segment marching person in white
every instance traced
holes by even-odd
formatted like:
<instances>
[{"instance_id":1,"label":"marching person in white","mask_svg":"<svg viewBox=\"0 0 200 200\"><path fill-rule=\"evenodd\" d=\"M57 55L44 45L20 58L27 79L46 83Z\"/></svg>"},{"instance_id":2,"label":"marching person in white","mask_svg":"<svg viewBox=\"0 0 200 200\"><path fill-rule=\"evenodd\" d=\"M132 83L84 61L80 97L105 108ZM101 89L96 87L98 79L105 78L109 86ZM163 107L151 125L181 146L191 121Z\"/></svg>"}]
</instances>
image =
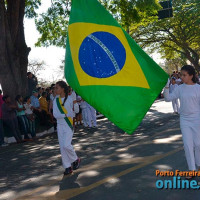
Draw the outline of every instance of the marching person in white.
<instances>
[{"instance_id":1,"label":"marching person in white","mask_svg":"<svg viewBox=\"0 0 200 200\"><path fill-rule=\"evenodd\" d=\"M172 99L172 105L174 112L174 113L178 113L179 115L179 106L180 108L179 104L179 100L178 99L174 99L173 101ZM174 77L172 77L170 86L169 87L169 93L171 94L174 90L177 86L178 88L178 85L176 83L176 78Z\"/></svg>"},{"instance_id":2,"label":"marching person in white","mask_svg":"<svg viewBox=\"0 0 200 200\"><path fill-rule=\"evenodd\" d=\"M171 101L178 98L180 99L180 127L181 129L184 146L185 153L188 166L189 170L196 170L196 167L200 168L200 85L196 84L195 71L193 67L189 65L186 65L181 68L181 76L183 83L183 84L175 88L175 89L170 95L169 92L169 79L164 91L164 96L166 101ZM193 178L191 177L187 177L188 179Z\"/></svg>"},{"instance_id":3,"label":"marching person in white","mask_svg":"<svg viewBox=\"0 0 200 200\"><path fill-rule=\"evenodd\" d=\"M88 126L87 121L87 108L86 101L85 101L82 99L80 103L81 111L82 109L82 115L84 127L87 127Z\"/></svg>"},{"instance_id":4,"label":"marching person in white","mask_svg":"<svg viewBox=\"0 0 200 200\"><path fill-rule=\"evenodd\" d=\"M60 148L62 159L63 166L65 169L64 175L72 174L72 170L75 170L79 168L80 164L80 158L78 158L71 144L73 133L72 129L73 127L73 123L71 120L72 124L68 125L67 121L69 122L70 120L66 120L72 118L73 119L74 114L72 109L70 100L68 97L68 88L67 84L63 81L58 81L60 82L57 82L55 87L56 93L58 96L54 99L53 106L53 114L57 121L57 129L58 137ZM64 114L60 111L62 110L61 108L63 107L67 110L67 114ZM59 104L59 99L62 104Z\"/></svg>"},{"instance_id":5,"label":"marching person in white","mask_svg":"<svg viewBox=\"0 0 200 200\"><path fill-rule=\"evenodd\" d=\"M92 121L93 123L93 127L97 127L96 118L96 110L90 105L86 102L87 111L87 115L88 123L89 127L92 127Z\"/></svg>"},{"instance_id":6,"label":"marching person in white","mask_svg":"<svg viewBox=\"0 0 200 200\"><path fill-rule=\"evenodd\" d=\"M79 106L76 100L76 95L75 91L72 91L72 89L69 85L68 89L69 87L68 91L69 89L69 94L68 94L72 103L71 106L72 104L73 116L73 126L75 130L75 124L77 121L76 114L79 113Z\"/></svg>"}]
</instances>

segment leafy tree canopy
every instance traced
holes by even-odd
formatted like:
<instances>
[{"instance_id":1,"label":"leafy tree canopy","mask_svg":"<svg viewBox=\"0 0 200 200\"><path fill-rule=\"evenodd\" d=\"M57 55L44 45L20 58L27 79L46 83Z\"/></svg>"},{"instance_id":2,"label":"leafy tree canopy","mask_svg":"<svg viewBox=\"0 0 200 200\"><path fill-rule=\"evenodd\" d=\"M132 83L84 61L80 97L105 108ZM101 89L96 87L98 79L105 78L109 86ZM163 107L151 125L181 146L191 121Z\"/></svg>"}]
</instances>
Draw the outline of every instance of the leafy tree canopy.
<instances>
[{"instance_id":1,"label":"leafy tree canopy","mask_svg":"<svg viewBox=\"0 0 200 200\"><path fill-rule=\"evenodd\" d=\"M122 26L143 48L147 47L149 52L154 52L155 50L161 54L163 58L169 59L182 58L186 58L198 69L200 68L199 63L200 45L200 0L172 0L173 10L173 17L159 20L157 16L157 13L161 8L157 0L99 0L106 9L109 10ZM67 27L69 22L69 17L71 5L71 0L51 0L51 7L44 13L37 17L36 9L41 5L41 0L32 1L28 0L26 2L26 17L35 17L36 26L41 36L35 46L43 46L47 47L51 45L65 47L67 31Z\"/></svg>"},{"instance_id":2,"label":"leafy tree canopy","mask_svg":"<svg viewBox=\"0 0 200 200\"><path fill-rule=\"evenodd\" d=\"M40 7L41 3L41 0L26 0L25 3L25 17L30 18L36 17L38 16L36 10Z\"/></svg>"},{"instance_id":3,"label":"leafy tree canopy","mask_svg":"<svg viewBox=\"0 0 200 200\"><path fill-rule=\"evenodd\" d=\"M136 24L132 24L130 30L132 37L143 47L149 47L152 52L157 51L165 58L169 59L182 58L186 58L199 70L200 38L200 0L177 0L173 2L173 17L160 20L156 19L152 21L148 21L144 20L140 23Z\"/></svg>"},{"instance_id":4,"label":"leafy tree canopy","mask_svg":"<svg viewBox=\"0 0 200 200\"><path fill-rule=\"evenodd\" d=\"M69 23L69 17L71 5L71 1L61 0L52 0L52 6L48 9L46 13L41 14L40 17L35 20L37 28L41 35L41 36L35 46L46 46L54 45L62 47L65 47L67 31L68 21ZM99 0L106 9L108 9L111 13L125 29L125 30L129 31L129 28L132 23L138 23L145 18L153 16L155 18L157 12L160 7L157 0Z\"/></svg>"}]
</instances>

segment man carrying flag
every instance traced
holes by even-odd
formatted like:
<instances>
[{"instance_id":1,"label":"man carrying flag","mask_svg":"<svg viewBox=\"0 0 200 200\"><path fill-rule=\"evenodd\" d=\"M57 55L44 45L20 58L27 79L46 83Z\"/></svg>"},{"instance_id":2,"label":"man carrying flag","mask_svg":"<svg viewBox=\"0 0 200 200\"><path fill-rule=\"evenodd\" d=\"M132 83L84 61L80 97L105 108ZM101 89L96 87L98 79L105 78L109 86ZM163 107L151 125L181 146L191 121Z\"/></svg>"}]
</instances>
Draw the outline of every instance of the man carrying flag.
<instances>
[{"instance_id":1,"label":"man carrying flag","mask_svg":"<svg viewBox=\"0 0 200 200\"><path fill-rule=\"evenodd\" d=\"M72 5L68 30L68 36L66 50L65 75L68 83L80 96L96 109L107 117L111 121L128 133L132 134L139 124L166 83L168 76L135 42L121 27L97 0L72 0Z\"/></svg>"}]
</instances>

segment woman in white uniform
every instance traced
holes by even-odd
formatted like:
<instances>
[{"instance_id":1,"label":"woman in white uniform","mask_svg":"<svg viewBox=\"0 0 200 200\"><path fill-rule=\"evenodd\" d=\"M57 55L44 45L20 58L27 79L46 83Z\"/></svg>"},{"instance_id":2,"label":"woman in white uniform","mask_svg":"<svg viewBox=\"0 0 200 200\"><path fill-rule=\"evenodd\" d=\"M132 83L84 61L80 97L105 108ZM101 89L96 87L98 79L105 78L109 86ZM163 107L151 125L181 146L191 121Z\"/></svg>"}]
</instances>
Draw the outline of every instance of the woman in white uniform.
<instances>
[{"instance_id":1,"label":"woman in white uniform","mask_svg":"<svg viewBox=\"0 0 200 200\"><path fill-rule=\"evenodd\" d=\"M93 127L96 128L97 127L96 116L96 111L91 105L86 102L87 112L88 124L90 128L92 127L92 123L93 123Z\"/></svg>"},{"instance_id":2,"label":"woman in white uniform","mask_svg":"<svg viewBox=\"0 0 200 200\"><path fill-rule=\"evenodd\" d=\"M87 118L87 108L86 101L85 101L82 99L80 103L80 106L82 111L82 115L84 127L87 127L88 126L87 121L88 123Z\"/></svg>"},{"instance_id":3,"label":"woman in white uniform","mask_svg":"<svg viewBox=\"0 0 200 200\"><path fill-rule=\"evenodd\" d=\"M174 112L175 113L179 114L179 106L180 108L179 104L179 100L177 99L173 100L172 101L172 105ZM172 93L176 87L178 87L177 83L176 85L176 80L174 76L171 80L171 83L169 87L169 93Z\"/></svg>"},{"instance_id":4,"label":"woman in white uniform","mask_svg":"<svg viewBox=\"0 0 200 200\"><path fill-rule=\"evenodd\" d=\"M55 87L56 93L58 96L54 99L53 106L53 114L57 121L57 129L58 137L60 148L62 159L63 166L65 169L64 175L67 175L72 173L72 171L78 169L80 165L80 158L78 158L71 144L72 139L73 135L73 118L74 114L72 109L71 104L70 98L68 98L68 88L67 84L63 81L58 81L60 82L57 82Z\"/></svg>"},{"instance_id":5,"label":"woman in white uniform","mask_svg":"<svg viewBox=\"0 0 200 200\"><path fill-rule=\"evenodd\" d=\"M195 74L195 70L192 66L188 65L186 65L181 68L181 76L183 83L183 84L178 87L176 87L174 91L170 94L169 93L169 80L165 88L164 92L164 96L166 101L171 101L178 98L180 99L180 127L181 129L184 146L185 153L188 166L189 170L195 170L200 167L200 86L196 82ZM191 178L193 177L189 177L187 178Z\"/></svg>"}]
</instances>

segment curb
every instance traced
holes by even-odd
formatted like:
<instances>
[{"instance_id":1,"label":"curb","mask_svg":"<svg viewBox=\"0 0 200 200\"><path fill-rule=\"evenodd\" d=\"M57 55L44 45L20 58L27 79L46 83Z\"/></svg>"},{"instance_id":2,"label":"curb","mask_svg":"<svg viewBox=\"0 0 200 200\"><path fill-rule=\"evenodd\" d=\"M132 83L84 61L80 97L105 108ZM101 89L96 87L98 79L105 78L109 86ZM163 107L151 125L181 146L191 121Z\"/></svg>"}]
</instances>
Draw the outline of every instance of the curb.
<instances>
[{"instance_id":1,"label":"curb","mask_svg":"<svg viewBox=\"0 0 200 200\"><path fill-rule=\"evenodd\" d=\"M36 133L36 135L38 138L43 136L46 135L53 133L54 133L54 127L51 127L51 128L40 133ZM16 143L16 141L14 137L4 137L4 141L9 144L14 143ZM30 138L32 137L30 136L32 135L28 134ZM23 139L23 134L22 137Z\"/></svg>"}]
</instances>

